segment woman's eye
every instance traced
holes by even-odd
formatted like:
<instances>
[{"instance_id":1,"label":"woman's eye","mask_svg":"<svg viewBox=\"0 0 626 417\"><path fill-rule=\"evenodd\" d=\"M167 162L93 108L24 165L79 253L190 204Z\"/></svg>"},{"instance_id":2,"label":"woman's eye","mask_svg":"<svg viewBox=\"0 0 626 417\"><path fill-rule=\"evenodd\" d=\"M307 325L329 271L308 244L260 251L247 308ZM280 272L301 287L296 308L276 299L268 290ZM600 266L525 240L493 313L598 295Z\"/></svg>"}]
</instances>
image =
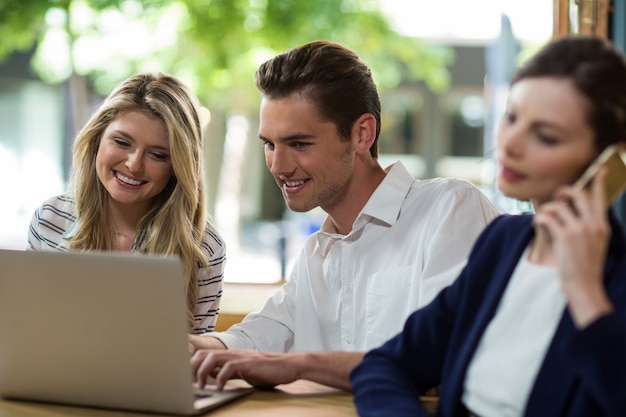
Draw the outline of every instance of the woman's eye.
<instances>
[{"instance_id":1,"label":"woman's eye","mask_svg":"<svg viewBox=\"0 0 626 417\"><path fill-rule=\"evenodd\" d=\"M516 119L515 115L509 112L506 112L503 116L503 120L509 124L510 124L514 123Z\"/></svg>"},{"instance_id":2,"label":"woman's eye","mask_svg":"<svg viewBox=\"0 0 626 417\"><path fill-rule=\"evenodd\" d=\"M558 140L552 136L551 135L547 135L543 133L537 131L536 136L541 143L552 146L557 144Z\"/></svg>"},{"instance_id":3,"label":"woman's eye","mask_svg":"<svg viewBox=\"0 0 626 417\"><path fill-rule=\"evenodd\" d=\"M167 161L169 157L169 156L165 154L152 152L150 155L156 160L159 161Z\"/></svg>"},{"instance_id":4,"label":"woman's eye","mask_svg":"<svg viewBox=\"0 0 626 417\"><path fill-rule=\"evenodd\" d=\"M113 138L114 143L118 146L124 148L126 148L130 146L130 144L126 141L122 139L118 138Z\"/></svg>"}]
</instances>

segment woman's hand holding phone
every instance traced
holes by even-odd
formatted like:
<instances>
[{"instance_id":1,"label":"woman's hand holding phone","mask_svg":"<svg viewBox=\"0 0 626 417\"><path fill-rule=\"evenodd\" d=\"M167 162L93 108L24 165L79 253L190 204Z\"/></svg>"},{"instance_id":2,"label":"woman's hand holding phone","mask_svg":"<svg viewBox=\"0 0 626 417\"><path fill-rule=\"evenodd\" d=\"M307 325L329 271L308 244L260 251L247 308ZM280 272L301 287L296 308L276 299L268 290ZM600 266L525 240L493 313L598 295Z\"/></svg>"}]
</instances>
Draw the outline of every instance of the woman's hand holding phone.
<instances>
[{"instance_id":1,"label":"woman's hand holding phone","mask_svg":"<svg viewBox=\"0 0 626 417\"><path fill-rule=\"evenodd\" d=\"M608 208L619 196L626 188L626 164L620 154L620 149L617 145L613 145L606 148L586 170L574 185L575 188L586 189L601 168L603 168L607 171L602 182L605 190L605 207Z\"/></svg>"},{"instance_id":2,"label":"woman's hand holding phone","mask_svg":"<svg viewBox=\"0 0 626 417\"><path fill-rule=\"evenodd\" d=\"M552 238L552 249L570 311L578 328L584 328L600 316L612 310L612 306L607 298L603 285L603 269L610 236L610 228L607 218L607 191L605 186L608 173L607 167L599 167L587 186L575 186L565 187L558 192L554 201L544 204L539 208L535 217L535 224L546 229Z\"/></svg>"}]
</instances>

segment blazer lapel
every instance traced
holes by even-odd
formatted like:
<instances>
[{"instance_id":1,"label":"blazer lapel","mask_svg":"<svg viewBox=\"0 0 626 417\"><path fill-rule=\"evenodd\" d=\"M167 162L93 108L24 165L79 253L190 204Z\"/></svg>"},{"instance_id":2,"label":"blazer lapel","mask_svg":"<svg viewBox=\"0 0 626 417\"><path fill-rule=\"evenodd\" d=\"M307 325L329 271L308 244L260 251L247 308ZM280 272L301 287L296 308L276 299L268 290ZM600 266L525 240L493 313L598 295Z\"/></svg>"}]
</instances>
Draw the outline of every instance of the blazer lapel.
<instances>
[{"instance_id":1,"label":"blazer lapel","mask_svg":"<svg viewBox=\"0 0 626 417\"><path fill-rule=\"evenodd\" d=\"M529 220L516 230L509 231L515 236L506 240L506 251L496 256L490 255L490 260L493 264L494 271L490 273L483 273L479 279L489 281L485 284L486 292L478 294L471 291L469 297L473 299L473 308L463 311L468 314L467 321L470 327L467 332L463 333L464 341L456 341L460 345L458 351L454 352L456 359L452 360L452 366L447 380L456 382L449 392L450 396L455 399L449 404L457 404L460 408L464 382L467 369L479 342L486 328L495 314L500 301L515 268L534 233L532 227L528 227ZM456 415L461 410L457 409L451 415Z\"/></svg>"}]
</instances>

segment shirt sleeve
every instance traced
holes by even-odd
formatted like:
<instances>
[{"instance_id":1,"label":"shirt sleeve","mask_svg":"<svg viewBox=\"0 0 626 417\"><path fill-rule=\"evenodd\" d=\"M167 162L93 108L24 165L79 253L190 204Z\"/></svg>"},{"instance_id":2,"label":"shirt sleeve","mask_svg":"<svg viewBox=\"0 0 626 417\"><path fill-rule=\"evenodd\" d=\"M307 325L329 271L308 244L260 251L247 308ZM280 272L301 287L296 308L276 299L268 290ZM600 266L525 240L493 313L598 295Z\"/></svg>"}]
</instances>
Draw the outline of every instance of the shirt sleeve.
<instances>
[{"instance_id":1,"label":"shirt sleeve","mask_svg":"<svg viewBox=\"0 0 626 417\"><path fill-rule=\"evenodd\" d=\"M41 233L39 228L40 224L41 207L39 207L34 213L31 219L28 230L27 250L33 250L38 251L42 250L42 240Z\"/></svg>"},{"instance_id":2,"label":"shirt sleeve","mask_svg":"<svg viewBox=\"0 0 626 417\"><path fill-rule=\"evenodd\" d=\"M586 328L579 332L570 344L569 348L572 355L576 359L570 365L578 368L578 372L585 382L585 386L592 392L597 401L604 408L603 415L610 416L622 416L626 407L626 367L626 359L624 355L626 348L626 323L616 312L601 317Z\"/></svg>"},{"instance_id":3,"label":"shirt sleeve","mask_svg":"<svg viewBox=\"0 0 626 417\"><path fill-rule=\"evenodd\" d=\"M425 306L444 288L450 285L460 274L466 262L469 253L477 238L491 220L497 216L498 212L485 195L476 187L464 181L454 181L455 188L442 191L437 208L432 212L434 217L430 222L430 229L426 234L431 237L424 260L424 270L422 275L419 306Z\"/></svg>"},{"instance_id":4,"label":"shirt sleeve","mask_svg":"<svg viewBox=\"0 0 626 417\"><path fill-rule=\"evenodd\" d=\"M266 302L261 311L248 314L241 323L231 326L227 331L211 333L211 336L218 338L230 349L244 349L271 352L293 352L294 340L294 302L297 283L293 272L289 280L276 291ZM293 271L298 269L296 264Z\"/></svg>"},{"instance_id":5,"label":"shirt sleeve","mask_svg":"<svg viewBox=\"0 0 626 417\"><path fill-rule=\"evenodd\" d=\"M203 250L206 253L208 266L199 269L198 278L198 299L194 314L197 325L193 332L197 334L213 331L218 317L219 309L221 300L224 274L224 270L226 259L226 249L225 244L215 229L210 226L207 226L202 244Z\"/></svg>"},{"instance_id":6,"label":"shirt sleeve","mask_svg":"<svg viewBox=\"0 0 626 417\"><path fill-rule=\"evenodd\" d=\"M28 231L27 250L45 250L68 251L68 242L66 235L76 226L75 205L73 198L67 195L59 195L48 199L41 204L36 210L31 218Z\"/></svg>"}]
</instances>

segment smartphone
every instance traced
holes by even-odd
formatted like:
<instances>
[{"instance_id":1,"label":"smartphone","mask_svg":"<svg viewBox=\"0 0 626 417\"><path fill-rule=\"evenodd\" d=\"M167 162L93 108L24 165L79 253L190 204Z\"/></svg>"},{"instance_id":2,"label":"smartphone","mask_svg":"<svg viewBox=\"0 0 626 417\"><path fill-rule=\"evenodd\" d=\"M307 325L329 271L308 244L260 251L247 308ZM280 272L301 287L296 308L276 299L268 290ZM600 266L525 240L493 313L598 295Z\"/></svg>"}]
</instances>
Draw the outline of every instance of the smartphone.
<instances>
[{"instance_id":1,"label":"smartphone","mask_svg":"<svg viewBox=\"0 0 626 417\"><path fill-rule=\"evenodd\" d=\"M611 145L605 149L587 169L579 179L575 182L574 187L585 188L590 186L591 181L598 171L600 167L605 166L607 169L607 174L605 178L605 193L606 197L605 206L608 208L616 200L626 187L626 164L620 154L619 148L615 145Z\"/></svg>"}]
</instances>

